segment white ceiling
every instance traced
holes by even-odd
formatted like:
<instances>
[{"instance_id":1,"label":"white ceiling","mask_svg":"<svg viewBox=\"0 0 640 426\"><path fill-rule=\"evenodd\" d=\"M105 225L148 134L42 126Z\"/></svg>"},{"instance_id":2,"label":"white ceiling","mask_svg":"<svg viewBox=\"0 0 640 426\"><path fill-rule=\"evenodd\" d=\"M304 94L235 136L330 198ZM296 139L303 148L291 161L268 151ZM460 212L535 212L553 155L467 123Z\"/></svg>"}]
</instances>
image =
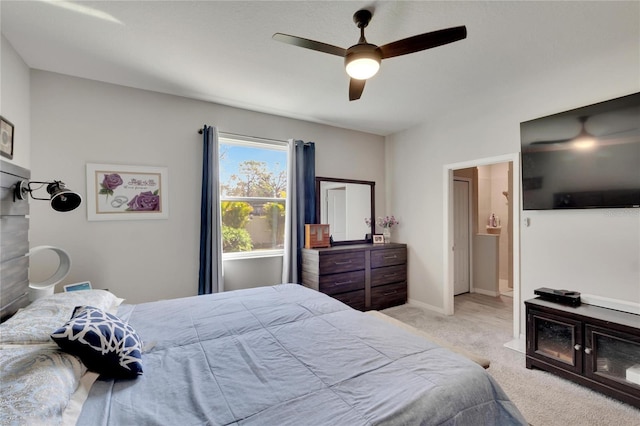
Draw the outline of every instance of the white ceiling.
<instances>
[{"instance_id":1,"label":"white ceiling","mask_svg":"<svg viewBox=\"0 0 640 426\"><path fill-rule=\"evenodd\" d=\"M569 68L615 49L637 48L640 31L640 2L594 2L396 1L320 1L316 2L232 1L109 1L87 2L13 1L1 0L1 31L29 67L181 96L384 135L407 129L456 108L471 96L498 96L508 90L516 90L520 81L543 75L549 67ZM380 72L368 82L360 100L348 102L348 79L340 57L283 44L270 39L276 31L299 36L347 48L356 43L360 34L352 20L353 13L364 6L375 11L366 33L368 42L379 45L418 34L459 25L467 25L467 39L441 47L383 61ZM63 6L76 3L85 7L81 12Z\"/></svg>"}]
</instances>

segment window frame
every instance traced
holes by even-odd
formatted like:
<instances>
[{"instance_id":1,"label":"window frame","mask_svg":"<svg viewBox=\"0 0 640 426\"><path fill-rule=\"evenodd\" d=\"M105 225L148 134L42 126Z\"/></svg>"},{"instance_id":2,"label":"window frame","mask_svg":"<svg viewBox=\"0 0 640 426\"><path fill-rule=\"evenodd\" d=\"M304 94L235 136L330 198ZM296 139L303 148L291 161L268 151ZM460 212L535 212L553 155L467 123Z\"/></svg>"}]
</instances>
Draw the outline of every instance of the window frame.
<instances>
[{"instance_id":1,"label":"window frame","mask_svg":"<svg viewBox=\"0 0 640 426\"><path fill-rule=\"evenodd\" d=\"M287 184L290 178L288 168L289 158L289 149L290 143L286 141L233 134L229 133L219 132L218 137L218 145L227 145L258 148L267 150L282 151L286 154L285 160L285 171L287 174ZM273 249L261 249L248 251L232 252L228 253L222 252L222 259L227 260L274 257L284 257L284 248L275 248ZM289 200L289 193L285 198L267 197L239 197L235 196L223 197L221 187L223 182L219 180L219 198L220 204L225 201L233 201L245 202L249 201L268 202L284 202L286 215L286 207ZM220 169L220 159L218 156L218 165Z\"/></svg>"}]
</instances>

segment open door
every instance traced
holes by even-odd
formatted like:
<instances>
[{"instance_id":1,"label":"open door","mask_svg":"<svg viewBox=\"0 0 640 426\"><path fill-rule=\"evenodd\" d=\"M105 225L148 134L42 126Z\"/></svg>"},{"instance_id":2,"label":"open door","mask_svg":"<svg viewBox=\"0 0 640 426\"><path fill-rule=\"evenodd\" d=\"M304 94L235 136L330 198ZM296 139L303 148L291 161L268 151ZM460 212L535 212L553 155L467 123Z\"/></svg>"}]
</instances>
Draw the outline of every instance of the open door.
<instances>
[{"instance_id":1,"label":"open door","mask_svg":"<svg viewBox=\"0 0 640 426\"><path fill-rule=\"evenodd\" d=\"M471 187L470 181L458 178L454 178L454 185L453 213L454 217L454 242L453 251L454 273L454 296L465 293L470 292L471 271L470 264L471 242L471 205L470 201Z\"/></svg>"}]
</instances>

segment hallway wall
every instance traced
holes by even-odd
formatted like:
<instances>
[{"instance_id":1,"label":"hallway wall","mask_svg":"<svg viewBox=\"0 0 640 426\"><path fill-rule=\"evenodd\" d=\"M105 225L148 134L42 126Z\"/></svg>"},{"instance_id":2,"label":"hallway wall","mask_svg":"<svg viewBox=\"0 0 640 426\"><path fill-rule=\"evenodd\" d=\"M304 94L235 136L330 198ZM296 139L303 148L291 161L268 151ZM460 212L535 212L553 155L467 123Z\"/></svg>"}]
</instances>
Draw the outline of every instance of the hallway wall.
<instances>
[{"instance_id":1,"label":"hallway wall","mask_svg":"<svg viewBox=\"0 0 640 426\"><path fill-rule=\"evenodd\" d=\"M501 224L501 231L499 239L499 279L504 280L509 280L509 230L510 226L509 221L509 203L503 192L508 192L509 185L508 178L508 171L509 163L501 163L478 167L478 215L479 233L483 234L487 232L486 228L489 218L492 213L496 215L500 220Z\"/></svg>"}]
</instances>

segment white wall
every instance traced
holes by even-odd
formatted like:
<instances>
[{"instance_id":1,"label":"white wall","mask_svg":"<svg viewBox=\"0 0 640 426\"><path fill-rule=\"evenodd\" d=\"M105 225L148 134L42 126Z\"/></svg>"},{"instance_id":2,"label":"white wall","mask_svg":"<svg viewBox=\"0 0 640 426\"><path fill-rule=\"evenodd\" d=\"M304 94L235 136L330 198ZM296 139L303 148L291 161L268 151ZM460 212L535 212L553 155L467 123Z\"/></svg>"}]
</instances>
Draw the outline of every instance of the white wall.
<instances>
[{"instance_id":1,"label":"white wall","mask_svg":"<svg viewBox=\"0 0 640 426\"><path fill-rule=\"evenodd\" d=\"M203 124L216 125L220 131L283 140L293 138L316 142L316 173L320 176L377 181L377 212L384 207L384 139L378 136L233 108L195 100L145 91L36 70L31 71L31 101L32 125L31 166L33 179L59 179L82 194L86 194L85 163L100 163L165 166L169 169L170 204L168 220L89 222L86 218L86 204L69 213L56 213L44 202L32 202L31 245L56 245L69 251L73 259L72 272L64 283L89 280L98 288L108 288L132 303L197 294L198 275L200 186L201 164L201 136L197 132ZM225 266L226 289L280 283L280 257L254 261L229 260Z\"/></svg>"},{"instance_id":2,"label":"white wall","mask_svg":"<svg viewBox=\"0 0 640 426\"><path fill-rule=\"evenodd\" d=\"M4 36L1 37L0 56L0 113L3 117L14 125L14 145L13 160L5 157L0 157L4 160L24 168L30 168L30 152L31 134L30 111L30 85L29 68Z\"/></svg>"},{"instance_id":3,"label":"white wall","mask_svg":"<svg viewBox=\"0 0 640 426\"><path fill-rule=\"evenodd\" d=\"M550 64L545 73L484 93L469 95L456 111L446 111L417 127L387 137L386 150L388 212L394 213L403 224L395 230L394 239L409 244L409 299L442 310L444 284L443 257L444 239L443 194L443 169L444 165L517 153L520 149L519 123L528 120L639 91L640 43L636 38L627 48L613 48L602 56L588 57L566 69L559 69ZM533 289L544 286L571 289L590 294L640 303L640 209L615 210L525 212L531 220L531 227L521 229L521 269L522 301L533 297Z\"/></svg>"},{"instance_id":4,"label":"white wall","mask_svg":"<svg viewBox=\"0 0 640 426\"><path fill-rule=\"evenodd\" d=\"M505 162L501 163L478 167L478 220L479 228L478 232L483 234L487 233L486 227L488 223L489 218L492 213L499 219L501 227L501 232L498 237L499 245L499 278L507 281L509 272L508 264L509 258L508 254L509 246L508 242L509 238L509 226L508 215L510 207L506 197L503 195L503 191L508 191L508 175L509 163Z\"/></svg>"}]
</instances>

